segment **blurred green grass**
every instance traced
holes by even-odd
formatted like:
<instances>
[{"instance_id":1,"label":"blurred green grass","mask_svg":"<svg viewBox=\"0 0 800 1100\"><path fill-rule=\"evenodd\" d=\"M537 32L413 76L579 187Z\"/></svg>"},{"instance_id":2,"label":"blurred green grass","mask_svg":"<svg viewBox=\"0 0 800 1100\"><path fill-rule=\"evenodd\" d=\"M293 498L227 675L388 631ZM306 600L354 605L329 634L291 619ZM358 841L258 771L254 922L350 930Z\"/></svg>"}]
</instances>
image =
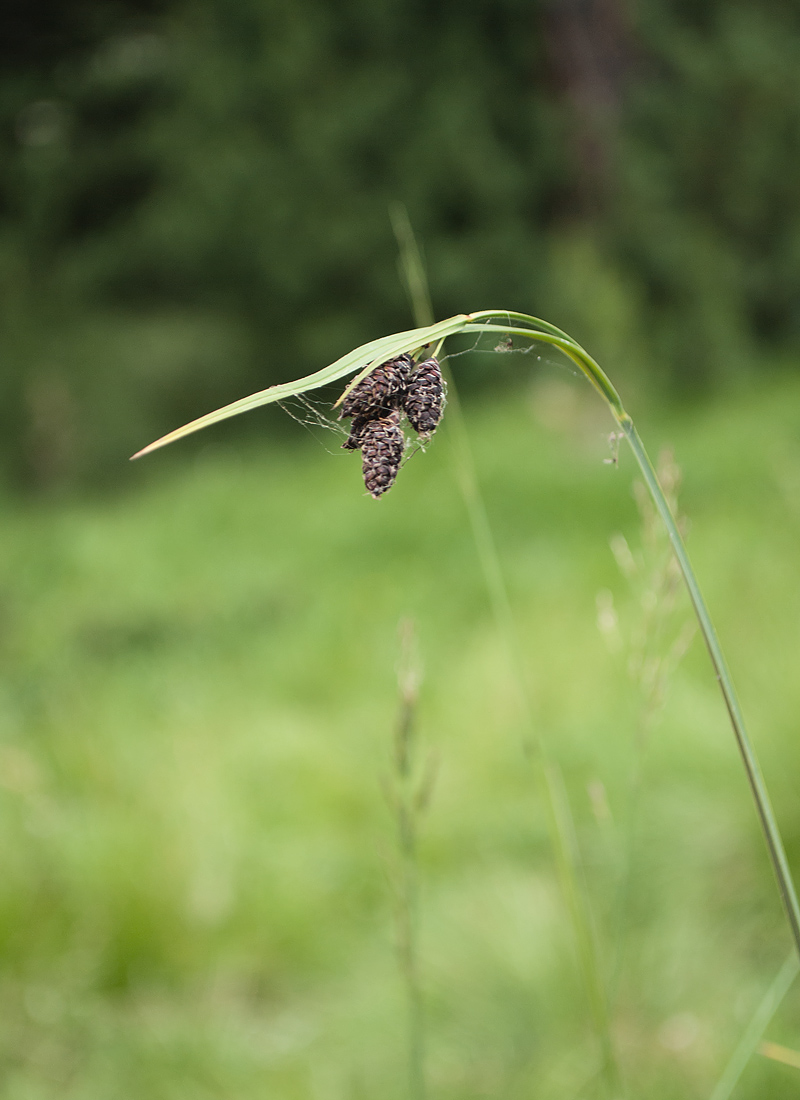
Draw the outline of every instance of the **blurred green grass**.
<instances>
[{"instance_id":1,"label":"blurred green grass","mask_svg":"<svg viewBox=\"0 0 800 1100\"><path fill-rule=\"evenodd\" d=\"M391 494L377 503L364 496L356 456L337 452L338 438L235 448L213 441L181 464L134 466L128 495L58 502L3 502L0 565L0 979L2 1094L14 1100L164 1097L391 1098L404 1096L403 996L394 957L390 887L392 823L380 786L389 765L400 619L413 617L426 673L419 712L423 739L440 757L439 777L421 848L422 972L427 993L431 1094L445 1099L593 1096L595 1055L503 647L496 633L459 491L446 422L433 446L408 462ZM610 426L592 394L566 373L527 377L516 393L468 410L476 460L518 622L538 726L566 775L608 973L622 944L613 1019L631 1096L706 1097L790 944L717 686L697 639L671 680L665 706L647 741L633 851L626 850L626 818L642 699L627 673L625 640L642 614L607 545L617 531L638 547L640 522L631 491L633 464L623 452L619 469L604 463ZM681 506L692 521L689 545L740 691L795 868L800 858L798 711L800 475L800 384L784 379L641 425L651 451L669 442L686 474ZM798 1071L755 1058L736 1096L795 1096ZM612 591L623 644L610 648L596 624L596 595ZM770 1038L798 1047L796 992L770 1027ZM617 899L627 858L633 879L622 927Z\"/></svg>"}]
</instances>

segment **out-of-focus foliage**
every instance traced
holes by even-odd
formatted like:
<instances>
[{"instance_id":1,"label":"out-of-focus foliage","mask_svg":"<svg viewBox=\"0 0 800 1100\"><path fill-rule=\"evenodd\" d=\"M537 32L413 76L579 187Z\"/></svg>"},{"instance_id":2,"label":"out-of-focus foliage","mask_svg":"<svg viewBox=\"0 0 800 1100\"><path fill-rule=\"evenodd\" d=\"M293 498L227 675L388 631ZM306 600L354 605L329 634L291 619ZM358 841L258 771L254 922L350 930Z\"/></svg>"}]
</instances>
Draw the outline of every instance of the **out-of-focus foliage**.
<instances>
[{"instance_id":1,"label":"out-of-focus foliage","mask_svg":"<svg viewBox=\"0 0 800 1100\"><path fill-rule=\"evenodd\" d=\"M0 501L0 1093L4 1100L406 1099L405 1020L393 927L396 839L385 792L397 710L397 620L414 617L424 671L418 715L422 754L435 753L439 766L419 845L421 969L431 1100L598 1100L588 1009L556 880L535 770L520 741L528 736L453 473L453 422L448 413L430 449L409 462L379 505L364 494L357 455L288 443L218 449L121 499L28 506ZM631 457L608 466L605 412L588 385L518 357L518 388L470 410L471 436L519 627L521 659L532 687L534 726L559 762L573 808L604 969L611 981L614 1034L631 1098L706 1099L791 944L716 682L699 638L663 684L673 640L691 613L682 592L675 607L652 578L664 569L666 545L642 530L630 491ZM748 709L793 867L800 859L797 541L800 534L800 380L783 381L660 423L686 464L681 506L692 521L692 548ZM735 1100L795 1100L797 1071L754 1056ZM800 989L795 988L765 1037L797 1050ZM768 446L742 448L753 423L771 425Z\"/></svg>"},{"instance_id":2,"label":"out-of-focus foliage","mask_svg":"<svg viewBox=\"0 0 800 1100\"><path fill-rule=\"evenodd\" d=\"M782 0L712 0L699 4L684 0L641 4L640 43L651 64L648 78L633 85L626 110L625 153L620 159L619 204L614 224L615 244L628 269L637 273L645 283L657 350L681 380L741 367L758 344L797 350L800 339L800 83L800 5Z\"/></svg>"},{"instance_id":3,"label":"out-of-focus foliage","mask_svg":"<svg viewBox=\"0 0 800 1100\"><path fill-rule=\"evenodd\" d=\"M134 0L28 5L12 0L0 18L0 321L4 360L0 384L1 459L14 479L43 484L114 472L128 452L175 423L252 388L312 370L362 340L407 323L386 207L393 199L405 202L425 249L438 314L502 305L551 315L603 357L692 384L708 382L742 361L756 342L787 350L800 340L800 11L787 0L713 0L701 5L674 0L650 0L635 7L601 0L460 0L459 4L348 0Z\"/></svg>"}]
</instances>

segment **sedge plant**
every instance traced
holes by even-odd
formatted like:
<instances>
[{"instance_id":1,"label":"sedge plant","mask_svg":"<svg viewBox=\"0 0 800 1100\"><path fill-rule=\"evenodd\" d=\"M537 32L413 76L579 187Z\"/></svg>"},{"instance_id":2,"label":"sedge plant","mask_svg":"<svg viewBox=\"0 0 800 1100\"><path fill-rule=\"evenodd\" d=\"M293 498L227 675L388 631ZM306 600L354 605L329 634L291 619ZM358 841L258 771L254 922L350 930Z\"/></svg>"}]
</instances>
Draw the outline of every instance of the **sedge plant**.
<instances>
[{"instance_id":1,"label":"sedge plant","mask_svg":"<svg viewBox=\"0 0 800 1100\"><path fill-rule=\"evenodd\" d=\"M740 754L796 951L800 956L800 906L777 820L754 748L748 734L734 685L682 536L666 494L633 421L610 378L591 355L567 333L547 321L521 312L491 309L456 315L438 322L374 339L360 346L315 373L293 381L275 385L206 414L169 433L140 450L133 458L138 458L224 420L259 407L296 397L350 377L340 401L377 367L404 354L415 355L432 347L438 355L448 339L464 334L528 342L548 345L561 353L576 366L605 403L620 438L627 442L639 467L648 494L663 524L684 582L721 691L731 727Z\"/></svg>"}]
</instances>

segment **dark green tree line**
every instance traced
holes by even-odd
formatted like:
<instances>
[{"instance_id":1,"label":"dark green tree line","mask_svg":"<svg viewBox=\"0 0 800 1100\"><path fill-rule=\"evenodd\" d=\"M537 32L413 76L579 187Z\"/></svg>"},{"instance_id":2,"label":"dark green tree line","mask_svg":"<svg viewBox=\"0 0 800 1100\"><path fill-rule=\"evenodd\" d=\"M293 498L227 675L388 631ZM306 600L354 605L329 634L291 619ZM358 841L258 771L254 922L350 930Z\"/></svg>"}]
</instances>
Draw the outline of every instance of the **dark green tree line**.
<instances>
[{"instance_id":1,"label":"dark green tree line","mask_svg":"<svg viewBox=\"0 0 800 1100\"><path fill-rule=\"evenodd\" d=\"M603 354L635 358L639 369L670 377L681 391L708 384L761 354L795 351L800 337L800 10L789 0L644 0L633 6L618 0L466 0L429 5L409 0L294 0L136 0L29 5L13 0L0 17L0 281L3 360L0 395L3 462L14 479L45 484L118 470L126 453L155 433L249 389L314 369L356 343L407 322L387 208L403 200L424 245L438 314L497 305L546 313Z\"/></svg>"}]
</instances>

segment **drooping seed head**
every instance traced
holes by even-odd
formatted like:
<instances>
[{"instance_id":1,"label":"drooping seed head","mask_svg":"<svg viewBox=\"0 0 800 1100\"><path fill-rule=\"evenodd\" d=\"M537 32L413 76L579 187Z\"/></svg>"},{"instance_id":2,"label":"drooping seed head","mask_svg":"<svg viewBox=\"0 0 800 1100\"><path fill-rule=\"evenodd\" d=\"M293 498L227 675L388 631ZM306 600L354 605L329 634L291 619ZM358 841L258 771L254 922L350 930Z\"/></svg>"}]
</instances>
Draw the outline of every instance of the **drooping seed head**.
<instances>
[{"instance_id":1,"label":"drooping seed head","mask_svg":"<svg viewBox=\"0 0 800 1100\"><path fill-rule=\"evenodd\" d=\"M391 409L387 416L371 420L366 423L361 437L362 469L365 487L376 500L392 486L396 478L404 450L405 440L399 425L401 413L396 409Z\"/></svg>"},{"instance_id":2,"label":"drooping seed head","mask_svg":"<svg viewBox=\"0 0 800 1100\"><path fill-rule=\"evenodd\" d=\"M441 419L444 406L445 386L438 360L433 357L419 364L412 373L408 383L403 406L409 421L414 429L422 436L426 438L433 434Z\"/></svg>"},{"instance_id":3,"label":"drooping seed head","mask_svg":"<svg viewBox=\"0 0 800 1100\"><path fill-rule=\"evenodd\" d=\"M356 385L347 396L342 404L339 418L358 417L373 418L385 415L393 408L402 404L413 365L413 361L409 355L404 354L394 359L380 364Z\"/></svg>"}]
</instances>

